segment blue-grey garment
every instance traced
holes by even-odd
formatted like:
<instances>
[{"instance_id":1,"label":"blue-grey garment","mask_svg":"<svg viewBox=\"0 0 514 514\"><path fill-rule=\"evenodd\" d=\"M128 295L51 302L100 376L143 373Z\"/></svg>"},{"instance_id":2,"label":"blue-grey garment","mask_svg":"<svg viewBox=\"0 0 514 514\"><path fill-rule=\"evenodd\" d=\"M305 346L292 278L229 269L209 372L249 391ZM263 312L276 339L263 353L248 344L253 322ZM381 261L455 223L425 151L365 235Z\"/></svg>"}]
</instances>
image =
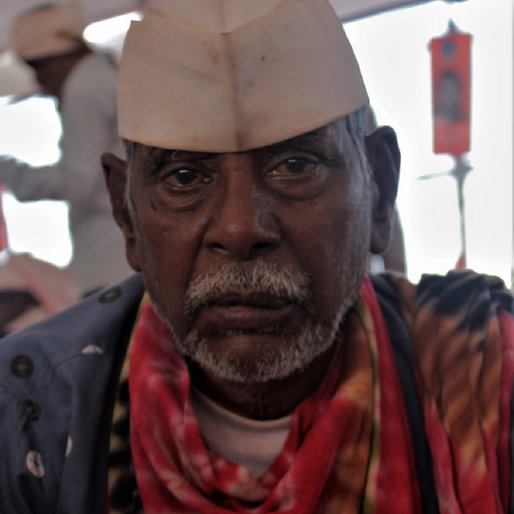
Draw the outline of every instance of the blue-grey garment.
<instances>
[{"instance_id":1,"label":"blue-grey garment","mask_svg":"<svg viewBox=\"0 0 514 514\"><path fill-rule=\"evenodd\" d=\"M69 309L25 330L0 339L0 514L104 514L106 510L106 476L110 426L119 370L124 358L126 347L144 289L140 275L135 275L118 285L91 296Z\"/></svg>"}]
</instances>

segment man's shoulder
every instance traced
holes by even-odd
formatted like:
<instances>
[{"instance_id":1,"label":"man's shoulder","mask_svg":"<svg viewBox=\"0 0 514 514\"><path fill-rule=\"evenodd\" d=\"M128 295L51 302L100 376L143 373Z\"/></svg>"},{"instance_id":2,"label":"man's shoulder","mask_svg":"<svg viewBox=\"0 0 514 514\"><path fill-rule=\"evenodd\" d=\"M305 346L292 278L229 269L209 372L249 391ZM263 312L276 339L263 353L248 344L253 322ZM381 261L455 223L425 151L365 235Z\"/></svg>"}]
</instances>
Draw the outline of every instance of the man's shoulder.
<instances>
[{"instance_id":1,"label":"man's shoulder","mask_svg":"<svg viewBox=\"0 0 514 514\"><path fill-rule=\"evenodd\" d=\"M445 275L426 274L422 276L417 284L409 282L405 277L393 274L379 274L371 277L374 288L394 351L412 359L412 347L431 349L446 337L454 341L459 333L462 337L466 334L486 334L492 324L498 324L500 318L511 325L514 312L514 298L501 279L497 277L466 270L462 271L451 271Z\"/></svg>"},{"instance_id":2,"label":"man's shoulder","mask_svg":"<svg viewBox=\"0 0 514 514\"><path fill-rule=\"evenodd\" d=\"M414 284L402 276L393 274L382 274L370 277L379 298L389 301L393 301L404 306L409 305L411 310L418 310L423 307L430 305L436 315L451 315L464 307L477 309L481 306L494 304L500 309L512 312L513 306L513 294L499 277L475 272L471 270L457 271L453 270L444 275L430 274L423 274L418 283Z\"/></svg>"},{"instance_id":3,"label":"man's shoulder","mask_svg":"<svg viewBox=\"0 0 514 514\"><path fill-rule=\"evenodd\" d=\"M69 308L40 322L0 339L0 386L17 389L18 385L31 383L31 388L43 387L55 373L56 368L82 355L90 355L95 354L109 356L114 354L122 333L131 330L144 289L142 281L138 274L133 276L110 288L105 289L88 297ZM30 377L30 381L18 380Z\"/></svg>"},{"instance_id":4,"label":"man's shoulder","mask_svg":"<svg viewBox=\"0 0 514 514\"><path fill-rule=\"evenodd\" d=\"M0 512L56 512L58 500L77 507L61 507L63 512L99 512L98 503L105 503L100 493L104 486L102 474L106 467L107 454L98 451L107 444L117 374L123 360L143 292L142 279L136 275L110 288L90 296L72 307L44 321L0 339L0 474L3 478L0 505Z\"/></svg>"}]
</instances>

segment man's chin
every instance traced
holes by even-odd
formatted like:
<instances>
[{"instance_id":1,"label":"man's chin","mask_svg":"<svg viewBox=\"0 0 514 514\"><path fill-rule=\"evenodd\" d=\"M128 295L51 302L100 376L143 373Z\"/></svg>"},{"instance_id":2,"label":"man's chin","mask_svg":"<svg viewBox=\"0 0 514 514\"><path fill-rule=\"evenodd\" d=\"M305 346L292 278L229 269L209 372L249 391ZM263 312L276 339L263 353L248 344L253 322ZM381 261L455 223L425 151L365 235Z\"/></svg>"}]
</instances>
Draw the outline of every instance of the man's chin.
<instances>
[{"instance_id":1,"label":"man's chin","mask_svg":"<svg viewBox=\"0 0 514 514\"><path fill-rule=\"evenodd\" d=\"M334 330L326 331L321 326L295 335L285 335L272 332L266 333L246 332L230 333L214 338L200 338L194 333L190 333L180 345L186 356L206 373L220 380L241 384L262 384L286 379L306 368L322 353L328 349L335 336Z\"/></svg>"}]
</instances>

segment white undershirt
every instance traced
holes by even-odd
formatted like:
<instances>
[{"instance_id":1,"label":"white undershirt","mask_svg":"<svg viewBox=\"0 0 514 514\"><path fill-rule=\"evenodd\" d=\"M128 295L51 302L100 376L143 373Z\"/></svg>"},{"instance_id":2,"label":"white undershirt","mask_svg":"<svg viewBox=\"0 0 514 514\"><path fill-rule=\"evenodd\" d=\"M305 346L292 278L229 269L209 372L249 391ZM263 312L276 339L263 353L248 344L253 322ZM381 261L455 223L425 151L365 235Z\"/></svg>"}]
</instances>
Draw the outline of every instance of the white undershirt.
<instances>
[{"instance_id":1,"label":"white undershirt","mask_svg":"<svg viewBox=\"0 0 514 514\"><path fill-rule=\"evenodd\" d=\"M205 396L197 390L193 388L192 401L196 416L207 446L211 450L227 460L245 466L254 478L260 477L273 463L275 459L281 451L288 435L292 416L288 416L273 420L267 420L263 421L250 419L231 412Z\"/></svg>"}]
</instances>

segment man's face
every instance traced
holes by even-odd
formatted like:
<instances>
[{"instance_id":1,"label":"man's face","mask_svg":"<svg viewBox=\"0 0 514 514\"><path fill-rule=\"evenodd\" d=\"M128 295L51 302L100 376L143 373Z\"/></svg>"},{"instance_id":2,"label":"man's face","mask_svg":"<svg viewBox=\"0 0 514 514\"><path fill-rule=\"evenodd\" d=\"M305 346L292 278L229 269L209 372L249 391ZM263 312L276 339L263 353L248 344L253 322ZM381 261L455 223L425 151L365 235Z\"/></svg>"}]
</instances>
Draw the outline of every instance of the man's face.
<instances>
[{"instance_id":1,"label":"man's face","mask_svg":"<svg viewBox=\"0 0 514 514\"><path fill-rule=\"evenodd\" d=\"M207 371L223 379L235 381L265 381L285 377L307 366L333 342L340 319L355 299L366 268L370 241L372 201L369 171L347 152L341 123L334 123L322 129L279 144L248 152L220 154L208 154L163 150L136 144L131 160L129 195L132 238L128 238L128 256L133 267L142 271L146 285L161 315L171 326L184 352Z\"/></svg>"}]
</instances>

